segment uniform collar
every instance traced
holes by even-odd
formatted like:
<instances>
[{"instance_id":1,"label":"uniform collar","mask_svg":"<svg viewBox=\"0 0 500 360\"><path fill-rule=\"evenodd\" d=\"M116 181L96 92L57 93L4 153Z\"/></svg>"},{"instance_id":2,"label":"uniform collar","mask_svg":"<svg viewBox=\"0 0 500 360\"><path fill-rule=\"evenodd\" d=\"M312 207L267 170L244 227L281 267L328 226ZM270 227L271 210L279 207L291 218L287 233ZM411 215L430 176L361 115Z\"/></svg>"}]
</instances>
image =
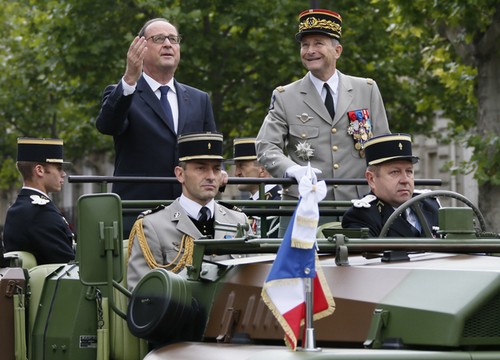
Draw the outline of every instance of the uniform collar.
<instances>
[{"instance_id":1,"label":"uniform collar","mask_svg":"<svg viewBox=\"0 0 500 360\"><path fill-rule=\"evenodd\" d=\"M202 205L188 198L183 194L179 197L179 202L182 207L191 218L197 219L198 217L199 212L202 207ZM212 199L210 202L205 205L204 206L208 207L211 213L212 218L213 217L215 213L215 201Z\"/></svg>"},{"instance_id":2,"label":"uniform collar","mask_svg":"<svg viewBox=\"0 0 500 360\"><path fill-rule=\"evenodd\" d=\"M332 77L326 81L333 93L334 98L338 93L339 77L338 72L336 69ZM323 90L323 86L325 82L321 80L316 77L311 73L309 73L310 78L314 86L320 95L321 96Z\"/></svg>"},{"instance_id":3,"label":"uniform collar","mask_svg":"<svg viewBox=\"0 0 500 360\"><path fill-rule=\"evenodd\" d=\"M49 198L48 195L41 191L35 188L26 186L23 186L22 189L24 189L37 192L43 195L48 198Z\"/></svg>"},{"instance_id":4,"label":"uniform collar","mask_svg":"<svg viewBox=\"0 0 500 360\"><path fill-rule=\"evenodd\" d=\"M143 73L143 76L146 81L153 91L154 92L156 93L163 84L161 84L145 73ZM174 84L174 78L172 78L166 85L168 85L170 89L169 91L171 91L176 94L175 82Z\"/></svg>"}]
</instances>

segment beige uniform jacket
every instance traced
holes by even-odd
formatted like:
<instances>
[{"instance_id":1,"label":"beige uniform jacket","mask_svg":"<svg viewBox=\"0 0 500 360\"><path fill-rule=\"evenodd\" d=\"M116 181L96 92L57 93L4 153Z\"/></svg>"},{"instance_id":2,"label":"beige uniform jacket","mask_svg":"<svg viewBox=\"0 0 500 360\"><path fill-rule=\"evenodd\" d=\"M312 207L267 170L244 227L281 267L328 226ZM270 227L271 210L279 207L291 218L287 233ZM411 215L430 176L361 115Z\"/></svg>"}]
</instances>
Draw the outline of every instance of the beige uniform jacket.
<instances>
[{"instance_id":1,"label":"beige uniform jacket","mask_svg":"<svg viewBox=\"0 0 500 360\"><path fill-rule=\"evenodd\" d=\"M256 149L259 161L273 177L284 177L286 169L296 164L307 165L307 161L299 157L296 152L297 144L307 142L312 148L315 154L310 158L311 166L323 171L317 178L363 178L366 167L365 159L355 147L355 141L348 131L350 123L347 113L351 111L367 109L370 115L373 135L385 134L390 132L382 98L377 85L372 79L354 77L339 73L338 102L333 122L308 73L303 79L274 90L269 111L262 125L256 140ZM330 186L325 200L348 200L360 198L369 191L368 186ZM283 198L298 197L297 185L284 189Z\"/></svg>"},{"instance_id":2,"label":"beige uniform jacket","mask_svg":"<svg viewBox=\"0 0 500 360\"><path fill-rule=\"evenodd\" d=\"M155 260L159 264L167 264L173 262L177 255L183 235L187 235L197 240L203 236L196 227L180 204L177 199L170 205L159 211L144 216L143 221L144 234ZM135 235L130 257L128 262L127 277L127 287L132 290L139 281L150 269L146 262L138 240ZM214 215L215 221L226 224L241 224L248 223L248 218L244 213L232 210L216 203L214 210ZM215 230L215 239L230 238L234 238L235 232Z\"/></svg>"}]
</instances>

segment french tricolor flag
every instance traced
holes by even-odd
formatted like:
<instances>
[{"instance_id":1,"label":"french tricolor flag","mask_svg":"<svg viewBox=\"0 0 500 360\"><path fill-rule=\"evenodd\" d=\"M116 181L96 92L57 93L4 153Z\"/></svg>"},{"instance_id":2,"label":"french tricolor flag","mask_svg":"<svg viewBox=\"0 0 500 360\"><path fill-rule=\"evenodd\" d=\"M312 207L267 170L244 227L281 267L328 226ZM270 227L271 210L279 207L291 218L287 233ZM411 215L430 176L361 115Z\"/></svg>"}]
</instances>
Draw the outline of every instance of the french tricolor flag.
<instances>
[{"instance_id":1,"label":"french tricolor flag","mask_svg":"<svg viewBox=\"0 0 500 360\"><path fill-rule=\"evenodd\" d=\"M276 258L266 280L262 290L263 300L275 316L285 332L285 342L292 350L296 350L300 329L305 321L306 312L305 295L305 279L309 278L313 279L313 321L332 314L335 308L335 304L317 259L315 243L316 239L316 231L319 218L318 202L326 195L326 186L324 182L316 183L315 176L312 180L304 176L299 185L301 198L293 215L277 254Z\"/></svg>"}]
</instances>

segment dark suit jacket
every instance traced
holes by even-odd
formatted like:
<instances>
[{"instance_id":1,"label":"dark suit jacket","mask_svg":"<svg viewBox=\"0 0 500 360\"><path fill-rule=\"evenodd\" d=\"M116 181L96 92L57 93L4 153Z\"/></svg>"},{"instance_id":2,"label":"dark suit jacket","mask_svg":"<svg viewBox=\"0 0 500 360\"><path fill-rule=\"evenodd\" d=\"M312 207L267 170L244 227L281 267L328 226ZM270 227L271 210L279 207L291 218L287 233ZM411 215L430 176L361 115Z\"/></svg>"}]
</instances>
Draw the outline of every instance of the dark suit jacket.
<instances>
[{"instance_id":1,"label":"dark suit jacket","mask_svg":"<svg viewBox=\"0 0 500 360\"><path fill-rule=\"evenodd\" d=\"M104 90L103 103L96 122L96 127L101 133L114 136L115 162L114 176L123 176L175 177L174 169L178 162L177 143L177 136L181 134L216 130L212 107L208 94L192 87L174 81L178 98L179 118L178 135L167 124L167 120L159 100L142 76L137 83L136 91L131 96L123 96L123 89L121 81L116 85L109 86ZM180 184L161 184L149 183L139 184L115 183L112 190L123 199L129 199L133 200L142 199L160 200L177 198L181 192Z\"/></svg>"},{"instance_id":2,"label":"dark suit jacket","mask_svg":"<svg viewBox=\"0 0 500 360\"><path fill-rule=\"evenodd\" d=\"M393 207L376 198L370 204L370 208L360 207L360 208L353 206L347 210L342 219L342 228L369 228L369 235L373 237L378 237L387 220L394 211ZM389 237L418 237L425 236L402 217L398 217L389 229L387 235ZM430 227L438 226L438 214L439 204L436 199L425 199L419 203L423 213ZM419 195L414 193L414 196Z\"/></svg>"},{"instance_id":3,"label":"dark suit jacket","mask_svg":"<svg viewBox=\"0 0 500 360\"><path fill-rule=\"evenodd\" d=\"M29 189L22 189L19 194L15 202L9 209L6 216L3 239L6 252L13 251L26 251L31 253L35 256L38 265L50 263L66 263L74 259L75 255L72 247L73 239L73 234L67 222L59 210L50 199L39 192ZM40 198L42 201L35 201Z\"/></svg>"}]
</instances>

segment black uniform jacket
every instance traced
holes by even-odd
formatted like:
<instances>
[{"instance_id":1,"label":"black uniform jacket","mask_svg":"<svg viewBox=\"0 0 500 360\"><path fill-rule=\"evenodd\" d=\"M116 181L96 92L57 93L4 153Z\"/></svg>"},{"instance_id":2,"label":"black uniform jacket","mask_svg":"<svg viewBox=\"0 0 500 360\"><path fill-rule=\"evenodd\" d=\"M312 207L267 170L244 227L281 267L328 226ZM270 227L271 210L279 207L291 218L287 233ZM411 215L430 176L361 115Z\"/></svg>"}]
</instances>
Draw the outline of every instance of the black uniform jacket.
<instances>
[{"instance_id":1,"label":"black uniform jacket","mask_svg":"<svg viewBox=\"0 0 500 360\"><path fill-rule=\"evenodd\" d=\"M370 207L359 207L353 206L347 210L342 219L342 228L368 228L370 237L378 237L383 227L391 215L395 211L392 206L385 203L370 193L373 197L369 203ZM387 233L387 237L422 237L424 235L402 217L398 217L392 224ZM438 210L440 206L438 201L434 198L423 199L419 204L428 224L432 228L438 226ZM419 194L414 193L413 197Z\"/></svg>"},{"instance_id":2,"label":"black uniform jacket","mask_svg":"<svg viewBox=\"0 0 500 360\"><path fill-rule=\"evenodd\" d=\"M23 188L20 192L15 202L9 209L6 216L3 239L6 252L13 251L26 251L32 253L36 258L38 265L50 263L66 263L75 258L73 247L73 234L67 222L60 211L52 201L42 193L31 189Z\"/></svg>"},{"instance_id":3,"label":"black uniform jacket","mask_svg":"<svg viewBox=\"0 0 500 360\"><path fill-rule=\"evenodd\" d=\"M268 200L281 200L281 190L282 190L281 186L277 185L273 187L270 190L265 193L265 199Z\"/></svg>"}]
</instances>

